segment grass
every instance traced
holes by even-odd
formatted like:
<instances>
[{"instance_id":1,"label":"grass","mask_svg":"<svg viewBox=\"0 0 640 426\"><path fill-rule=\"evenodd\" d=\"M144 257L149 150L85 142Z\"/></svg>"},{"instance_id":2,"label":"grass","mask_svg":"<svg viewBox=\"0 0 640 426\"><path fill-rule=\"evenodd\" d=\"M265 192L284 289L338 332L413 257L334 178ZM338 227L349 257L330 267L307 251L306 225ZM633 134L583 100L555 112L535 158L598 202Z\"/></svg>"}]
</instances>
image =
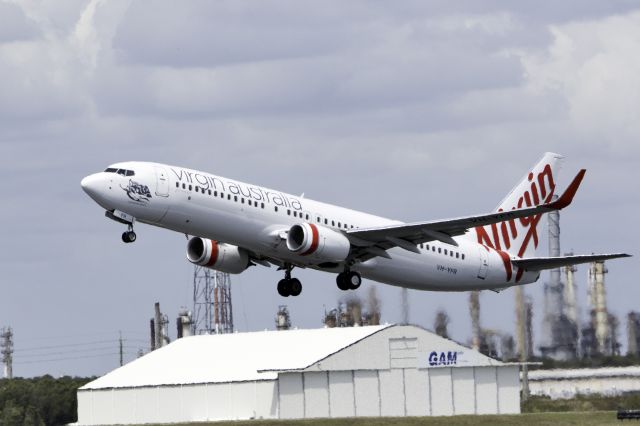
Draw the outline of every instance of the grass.
<instances>
[{"instance_id":1,"label":"grass","mask_svg":"<svg viewBox=\"0 0 640 426\"><path fill-rule=\"evenodd\" d=\"M282 420L270 420L266 421L256 420L231 422L197 423L182 424L182 426L193 425L204 426L208 425L215 426L273 426L277 425L290 426L447 426L520 425L552 426L561 425L576 425L595 426L618 425L622 424L616 418L616 411L601 411L597 412L533 413L527 413L519 415L493 415L471 416L436 417L381 418L356 418L297 420L286 421Z\"/></svg>"}]
</instances>

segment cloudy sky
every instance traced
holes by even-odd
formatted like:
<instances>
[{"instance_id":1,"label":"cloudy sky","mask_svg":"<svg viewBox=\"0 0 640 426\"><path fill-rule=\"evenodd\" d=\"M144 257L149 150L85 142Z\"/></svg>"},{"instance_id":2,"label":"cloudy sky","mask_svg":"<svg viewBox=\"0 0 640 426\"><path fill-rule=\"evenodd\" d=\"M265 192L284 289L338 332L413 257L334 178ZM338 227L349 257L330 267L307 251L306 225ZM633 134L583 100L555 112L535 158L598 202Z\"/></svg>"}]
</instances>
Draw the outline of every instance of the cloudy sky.
<instances>
[{"instance_id":1,"label":"cloudy sky","mask_svg":"<svg viewBox=\"0 0 640 426\"><path fill-rule=\"evenodd\" d=\"M562 213L562 250L580 253L624 251L637 255L639 196L633 173L640 165L640 10L633 1L567 1L563 2L439 1L232 1L4 0L0 2L0 156L2 193L0 263L0 326L12 326L15 336L14 372L18 375L101 374L117 366L117 331L123 331L127 360L148 343L148 322L157 300L173 322L181 305L191 307L191 266L185 259L185 236L140 225L136 244L124 245L119 241L123 226L103 218L103 212L79 188L81 178L119 160L148 160L180 165L410 222L490 211L546 150L566 155L561 187L582 167L589 171L573 205ZM258 266L233 279L235 323L239 331L272 328L277 306L285 301L274 290L281 273ZM301 297L286 300L297 327L319 327L324 310L333 307L341 296L332 275L311 271L297 272L305 286ZM437 308L445 308L452 318L450 333L462 343L469 339L468 295L410 291L410 321L431 328ZM610 310L620 316L639 307L638 257L608 263L608 298ZM513 333L513 289L499 294L481 293L482 321L485 327ZM360 295L374 284L383 302L383 321L400 321L400 289L364 281ZM543 314L542 281L525 288L535 302L535 325L538 332ZM581 303L586 302L586 266L577 272Z\"/></svg>"}]
</instances>

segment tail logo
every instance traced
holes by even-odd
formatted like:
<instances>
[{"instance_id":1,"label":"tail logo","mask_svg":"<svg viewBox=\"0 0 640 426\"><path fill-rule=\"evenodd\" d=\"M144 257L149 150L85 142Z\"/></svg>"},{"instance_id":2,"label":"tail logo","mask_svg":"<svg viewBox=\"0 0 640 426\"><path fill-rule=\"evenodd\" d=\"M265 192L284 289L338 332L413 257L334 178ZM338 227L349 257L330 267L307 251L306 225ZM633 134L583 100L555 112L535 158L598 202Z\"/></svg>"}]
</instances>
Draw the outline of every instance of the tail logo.
<instances>
[{"instance_id":1,"label":"tail logo","mask_svg":"<svg viewBox=\"0 0 640 426\"><path fill-rule=\"evenodd\" d=\"M543 214L532 216L510 220L484 227L475 227L477 242L482 245L488 250L492 249L498 252L504 263L507 276L507 281L511 281L512 273L511 264L509 256L505 251L516 253L518 257L522 257L533 239L534 249L538 247L539 241L537 231L537 226ZM512 206L511 210L535 206L551 202L556 188L551 167L548 163L537 175L530 171L527 179L530 185L519 198L516 205ZM524 271L519 268L516 277L516 283L520 280ZM524 237L519 239L520 232L524 233ZM516 245L519 241L521 247L511 247ZM501 207L500 211L504 211Z\"/></svg>"}]
</instances>

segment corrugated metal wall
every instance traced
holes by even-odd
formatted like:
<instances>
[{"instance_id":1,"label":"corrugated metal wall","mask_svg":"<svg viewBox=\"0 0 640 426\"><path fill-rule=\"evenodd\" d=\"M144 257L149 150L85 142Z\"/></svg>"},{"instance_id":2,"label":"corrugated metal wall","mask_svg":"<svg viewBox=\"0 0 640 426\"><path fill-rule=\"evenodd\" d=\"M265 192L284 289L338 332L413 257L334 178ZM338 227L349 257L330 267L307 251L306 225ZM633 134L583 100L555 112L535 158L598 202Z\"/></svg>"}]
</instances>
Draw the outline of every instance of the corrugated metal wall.
<instances>
[{"instance_id":1,"label":"corrugated metal wall","mask_svg":"<svg viewBox=\"0 0 640 426\"><path fill-rule=\"evenodd\" d=\"M279 375L279 390L280 418L344 417L361 416L441 416L471 414L520 414L519 375L518 366L501 366L497 367L467 367L420 369L415 368L365 371L283 373Z\"/></svg>"}]
</instances>

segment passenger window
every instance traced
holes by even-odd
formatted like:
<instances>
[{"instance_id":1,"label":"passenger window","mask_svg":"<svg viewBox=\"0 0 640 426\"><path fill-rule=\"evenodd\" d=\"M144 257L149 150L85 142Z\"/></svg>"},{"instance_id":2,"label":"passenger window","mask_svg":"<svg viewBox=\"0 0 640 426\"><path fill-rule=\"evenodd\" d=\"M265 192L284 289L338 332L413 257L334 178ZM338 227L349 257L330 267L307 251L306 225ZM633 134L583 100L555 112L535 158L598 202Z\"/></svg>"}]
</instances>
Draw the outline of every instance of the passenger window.
<instances>
[{"instance_id":1,"label":"passenger window","mask_svg":"<svg viewBox=\"0 0 640 426\"><path fill-rule=\"evenodd\" d=\"M184 182L182 185L182 189L186 189L186 185Z\"/></svg>"},{"instance_id":2,"label":"passenger window","mask_svg":"<svg viewBox=\"0 0 640 426\"><path fill-rule=\"evenodd\" d=\"M321 222L321 218L319 217L317 217L317 222L320 223Z\"/></svg>"},{"instance_id":3,"label":"passenger window","mask_svg":"<svg viewBox=\"0 0 640 426\"><path fill-rule=\"evenodd\" d=\"M236 196L234 196L234 201L237 202L238 201L238 197Z\"/></svg>"},{"instance_id":4,"label":"passenger window","mask_svg":"<svg viewBox=\"0 0 640 426\"><path fill-rule=\"evenodd\" d=\"M179 182L176 182L176 188L179 188Z\"/></svg>"},{"instance_id":5,"label":"passenger window","mask_svg":"<svg viewBox=\"0 0 640 426\"><path fill-rule=\"evenodd\" d=\"M196 185L195 190L195 192L199 192L199 189Z\"/></svg>"},{"instance_id":6,"label":"passenger window","mask_svg":"<svg viewBox=\"0 0 640 426\"><path fill-rule=\"evenodd\" d=\"M245 203L245 199L243 198L241 198L241 204L244 204Z\"/></svg>"},{"instance_id":7,"label":"passenger window","mask_svg":"<svg viewBox=\"0 0 640 426\"><path fill-rule=\"evenodd\" d=\"M421 249L425 247L423 245L421 242L420 247Z\"/></svg>"},{"instance_id":8,"label":"passenger window","mask_svg":"<svg viewBox=\"0 0 640 426\"><path fill-rule=\"evenodd\" d=\"M432 251L435 252L436 251L436 247L434 246L432 246Z\"/></svg>"},{"instance_id":9,"label":"passenger window","mask_svg":"<svg viewBox=\"0 0 640 426\"><path fill-rule=\"evenodd\" d=\"M264 209L265 208L265 204L263 203L261 203L261 208ZM277 212L277 208L276 206L276 210Z\"/></svg>"},{"instance_id":10,"label":"passenger window","mask_svg":"<svg viewBox=\"0 0 640 426\"><path fill-rule=\"evenodd\" d=\"M230 200L231 200L231 194L227 194L227 199Z\"/></svg>"},{"instance_id":11,"label":"passenger window","mask_svg":"<svg viewBox=\"0 0 640 426\"><path fill-rule=\"evenodd\" d=\"M462 260L466 259L465 258L465 256L464 252L461 256Z\"/></svg>"},{"instance_id":12,"label":"passenger window","mask_svg":"<svg viewBox=\"0 0 640 426\"><path fill-rule=\"evenodd\" d=\"M452 250L450 253L451 258L452 257L454 256L454 252Z\"/></svg>"},{"instance_id":13,"label":"passenger window","mask_svg":"<svg viewBox=\"0 0 640 426\"><path fill-rule=\"evenodd\" d=\"M439 246L438 248L438 253L441 253L442 251L442 250Z\"/></svg>"},{"instance_id":14,"label":"passenger window","mask_svg":"<svg viewBox=\"0 0 640 426\"><path fill-rule=\"evenodd\" d=\"M325 225L328 225L328 219L325 218L324 221Z\"/></svg>"},{"instance_id":15,"label":"passenger window","mask_svg":"<svg viewBox=\"0 0 640 426\"><path fill-rule=\"evenodd\" d=\"M217 197L218 193L217 195L217 191L214 191L214 196Z\"/></svg>"},{"instance_id":16,"label":"passenger window","mask_svg":"<svg viewBox=\"0 0 640 426\"><path fill-rule=\"evenodd\" d=\"M456 253L456 259L460 258L459 257L459 253L457 251Z\"/></svg>"},{"instance_id":17,"label":"passenger window","mask_svg":"<svg viewBox=\"0 0 640 426\"><path fill-rule=\"evenodd\" d=\"M189 191L192 191L193 187L192 189L192 185L189 185Z\"/></svg>"},{"instance_id":18,"label":"passenger window","mask_svg":"<svg viewBox=\"0 0 640 426\"><path fill-rule=\"evenodd\" d=\"M289 208L287 211L287 215L291 215L291 212Z\"/></svg>"},{"instance_id":19,"label":"passenger window","mask_svg":"<svg viewBox=\"0 0 640 426\"><path fill-rule=\"evenodd\" d=\"M332 226L336 227L335 226L335 222L333 219L331 222Z\"/></svg>"},{"instance_id":20,"label":"passenger window","mask_svg":"<svg viewBox=\"0 0 640 426\"><path fill-rule=\"evenodd\" d=\"M342 227L341 226L340 222L338 222L338 228Z\"/></svg>"},{"instance_id":21,"label":"passenger window","mask_svg":"<svg viewBox=\"0 0 640 426\"><path fill-rule=\"evenodd\" d=\"M309 220L309 214L306 214L305 217L306 220Z\"/></svg>"},{"instance_id":22,"label":"passenger window","mask_svg":"<svg viewBox=\"0 0 640 426\"><path fill-rule=\"evenodd\" d=\"M448 254L448 250L446 249L444 249L444 255L447 255Z\"/></svg>"},{"instance_id":23,"label":"passenger window","mask_svg":"<svg viewBox=\"0 0 640 426\"><path fill-rule=\"evenodd\" d=\"M429 244L426 245L426 250L429 250Z\"/></svg>"},{"instance_id":24,"label":"passenger window","mask_svg":"<svg viewBox=\"0 0 640 426\"><path fill-rule=\"evenodd\" d=\"M274 206L275 213L276 212L278 212L278 206Z\"/></svg>"},{"instance_id":25,"label":"passenger window","mask_svg":"<svg viewBox=\"0 0 640 426\"><path fill-rule=\"evenodd\" d=\"M208 195L212 195L212 192L209 188L208 193Z\"/></svg>"}]
</instances>

